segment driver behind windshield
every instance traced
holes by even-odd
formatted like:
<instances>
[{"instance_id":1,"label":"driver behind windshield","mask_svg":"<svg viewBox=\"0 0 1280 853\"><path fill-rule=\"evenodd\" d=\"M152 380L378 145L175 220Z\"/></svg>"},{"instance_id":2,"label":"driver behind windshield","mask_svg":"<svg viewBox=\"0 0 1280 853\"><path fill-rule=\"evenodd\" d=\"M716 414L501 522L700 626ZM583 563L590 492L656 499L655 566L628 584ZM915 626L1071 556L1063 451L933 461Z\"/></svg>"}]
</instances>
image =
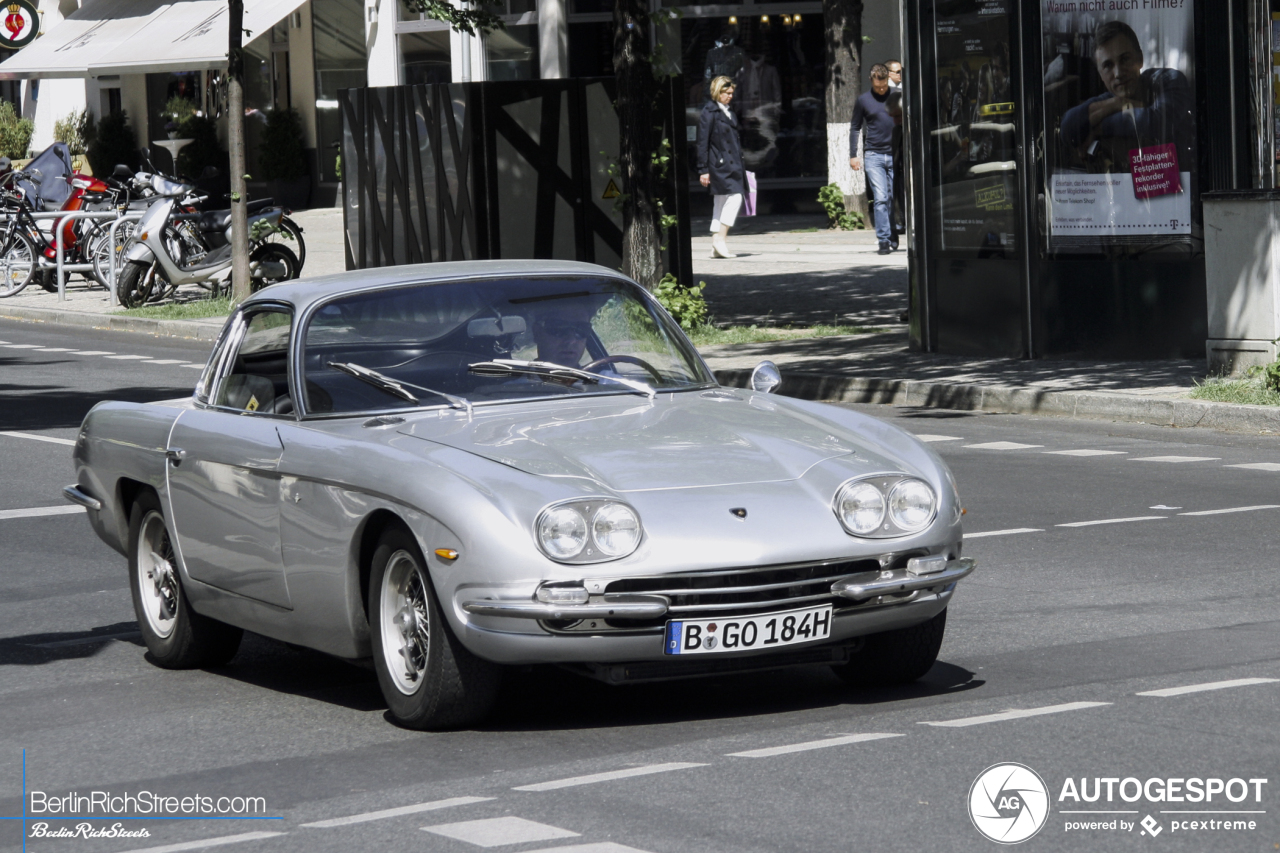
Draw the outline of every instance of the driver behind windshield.
<instances>
[{"instance_id":1,"label":"driver behind windshield","mask_svg":"<svg viewBox=\"0 0 1280 853\"><path fill-rule=\"evenodd\" d=\"M572 367L581 367L587 341L592 332L592 319L596 312L593 305L578 301L558 300L542 307L533 318L532 333L537 349L536 360Z\"/></svg>"}]
</instances>

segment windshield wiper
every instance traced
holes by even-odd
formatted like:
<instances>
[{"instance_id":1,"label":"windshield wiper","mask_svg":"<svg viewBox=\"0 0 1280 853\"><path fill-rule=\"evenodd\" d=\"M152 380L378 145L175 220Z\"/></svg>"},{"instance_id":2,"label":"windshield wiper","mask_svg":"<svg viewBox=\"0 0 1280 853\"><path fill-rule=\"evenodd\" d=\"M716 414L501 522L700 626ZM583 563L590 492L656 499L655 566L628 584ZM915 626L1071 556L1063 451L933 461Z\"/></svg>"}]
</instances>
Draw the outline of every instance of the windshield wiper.
<instances>
[{"instance_id":1,"label":"windshield wiper","mask_svg":"<svg viewBox=\"0 0 1280 853\"><path fill-rule=\"evenodd\" d=\"M617 383L631 390L645 395L652 400L656 395L656 390L646 383L621 377L600 374L578 368L543 361L529 360L495 359L491 361L469 364L468 371L477 375L495 377L518 375L530 375L552 379L578 379L595 384L605 381Z\"/></svg>"},{"instance_id":2,"label":"windshield wiper","mask_svg":"<svg viewBox=\"0 0 1280 853\"><path fill-rule=\"evenodd\" d=\"M464 409L470 417L472 413L472 405L468 400L440 391L411 383L398 381L379 372L355 363L327 362L327 366L345 373L384 391L416 405L420 403L419 399L406 388L412 388L444 398L452 408Z\"/></svg>"}]
</instances>

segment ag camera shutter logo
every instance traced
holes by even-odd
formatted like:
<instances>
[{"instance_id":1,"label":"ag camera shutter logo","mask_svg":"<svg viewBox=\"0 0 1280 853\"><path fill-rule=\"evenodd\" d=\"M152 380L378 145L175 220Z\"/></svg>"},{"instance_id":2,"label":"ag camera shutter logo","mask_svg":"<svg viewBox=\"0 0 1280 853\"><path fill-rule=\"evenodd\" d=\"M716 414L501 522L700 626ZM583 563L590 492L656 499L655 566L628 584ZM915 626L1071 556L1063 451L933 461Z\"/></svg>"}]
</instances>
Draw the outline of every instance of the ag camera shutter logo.
<instances>
[{"instance_id":1,"label":"ag camera shutter logo","mask_svg":"<svg viewBox=\"0 0 1280 853\"><path fill-rule=\"evenodd\" d=\"M976 829L989 840L1003 844L1016 844L1033 837L1045 825L1049 811L1049 794L1043 779L1031 768L1015 763L1000 763L987 768L974 781L969 792L968 807L971 819Z\"/></svg>"}]
</instances>

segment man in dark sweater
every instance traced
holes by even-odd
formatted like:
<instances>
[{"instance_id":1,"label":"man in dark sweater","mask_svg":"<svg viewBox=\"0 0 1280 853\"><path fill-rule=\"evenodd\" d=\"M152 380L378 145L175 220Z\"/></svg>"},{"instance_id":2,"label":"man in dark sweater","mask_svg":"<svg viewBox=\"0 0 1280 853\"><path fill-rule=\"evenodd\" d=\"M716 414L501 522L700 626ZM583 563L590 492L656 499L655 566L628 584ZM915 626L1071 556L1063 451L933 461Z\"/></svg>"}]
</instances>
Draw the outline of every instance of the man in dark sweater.
<instances>
[{"instance_id":1,"label":"man in dark sweater","mask_svg":"<svg viewBox=\"0 0 1280 853\"><path fill-rule=\"evenodd\" d=\"M862 94L855 103L850 129L850 167L856 171L865 168L872 201L873 217L879 245L879 254L886 255L896 249L898 240L892 228L891 213L894 168L893 157L893 137L895 118L890 111L889 71L884 64L876 64L870 69L871 91ZM863 146L864 157L858 157L859 142L864 126L866 131Z\"/></svg>"}]
</instances>

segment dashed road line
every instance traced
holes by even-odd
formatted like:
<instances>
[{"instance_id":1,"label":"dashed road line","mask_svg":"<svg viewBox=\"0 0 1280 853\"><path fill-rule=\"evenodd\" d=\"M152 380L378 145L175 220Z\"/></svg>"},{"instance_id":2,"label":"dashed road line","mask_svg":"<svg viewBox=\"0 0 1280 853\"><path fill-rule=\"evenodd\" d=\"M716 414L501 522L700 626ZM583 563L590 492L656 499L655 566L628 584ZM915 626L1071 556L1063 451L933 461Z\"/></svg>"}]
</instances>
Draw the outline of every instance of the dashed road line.
<instances>
[{"instance_id":1,"label":"dashed road line","mask_svg":"<svg viewBox=\"0 0 1280 853\"><path fill-rule=\"evenodd\" d=\"M1028 528L1016 528L1002 530L968 533L964 533L964 539L968 539L1010 535L1035 532L1044 532L1044 529Z\"/></svg>"},{"instance_id":2,"label":"dashed road line","mask_svg":"<svg viewBox=\"0 0 1280 853\"><path fill-rule=\"evenodd\" d=\"M113 355L106 357L110 360L150 360L150 357L139 355Z\"/></svg>"},{"instance_id":3,"label":"dashed road line","mask_svg":"<svg viewBox=\"0 0 1280 853\"><path fill-rule=\"evenodd\" d=\"M864 733L831 738L726 754L731 757L756 758L762 758L858 743L900 737L905 735L890 733Z\"/></svg>"},{"instance_id":4,"label":"dashed road line","mask_svg":"<svg viewBox=\"0 0 1280 853\"><path fill-rule=\"evenodd\" d=\"M1170 697L1200 692L1213 691L1238 687L1280 682L1280 679L1260 677L1255 677L1197 684L1139 692L1135 694L1139 696Z\"/></svg>"},{"instance_id":5,"label":"dashed road line","mask_svg":"<svg viewBox=\"0 0 1280 853\"><path fill-rule=\"evenodd\" d=\"M995 441L969 445L965 445L966 449L1007 450L1012 450L1031 449L1043 447L1043 445L1025 444L1007 441Z\"/></svg>"},{"instance_id":6,"label":"dashed road line","mask_svg":"<svg viewBox=\"0 0 1280 853\"><path fill-rule=\"evenodd\" d=\"M36 344L4 344L4 348L23 349L37 349L42 345Z\"/></svg>"},{"instance_id":7,"label":"dashed road line","mask_svg":"<svg viewBox=\"0 0 1280 853\"><path fill-rule=\"evenodd\" d=\"M1219 461L1221 457L1202 457L1170 455L1163 456L1141 457L1133 457L1130 461L1160 462L1169 463L1185 463L1211 461Z\"/></svg>"},{"instance_id":8,"label":"dashed road line","mask_svg":"<svg viewBox=\"0 0 1280 853\"><path fill-rule=\"evenodd\" d=\"M1227 508L1221 509L1179 513L1179 515L1188 516L1203 516L1244 512L1272 509L1280 509L1280 505L1257 505L1253 506Z\"/></svg>"},{"instance_id":9,"label":"dashed road line","mask_svg":"<svg viewBox=\"0 0 1280 853\"><path fill-rule=\"evenodd\" d=\"M76 353L77 351L71 348L51 347L41 347L36 351L43 352L51 352Z\"/></svg>"},{"instance_id":10,"label":"dashed road line","mask_svg":"<svg viewBox=\"0 0 1280 853\"><path fill-rule=\"evenodd\" d=\"M329 828L392 818L453 807L489 801L495 798L471 796L467 797L458 797L352 815L344 817L301 824L300 827L315 828Z\"/></svg>"},{"instance_id":11,"label":"dashed road line","mask_svg":"<svg viewBox=\"0 0 1280 853\"><path fill-rule=\"evenodd\" d=\"M188 842L124 851L124 853L179 853L183 851L204 849L210 847L221 846L282 836L287 833L279 832L259 831L228 836L224 836Z\"/></svg>"},{"instance_id":12,"label":"dashed road line","mask_svg":"<svg viewBox=\"0 0 1280 853\"><path fill-rule=\"evenodd\" d=\"M0 520L5 520L19 518L29 518L75 514L86 512L84 507L73 505L54 506L4 510L0 510Z\"/></svg>"},{"instance_id":13,"label":"dashed road line","mask_svg":"<svg viewBox=\"0 0 1280 853\"><path fill-rule=\"evenodd\" d=\"M1030 709L1012 709L993 714L970 717L944 721L925 721L918 724L939 727L962 727L1027 718L1037 716L1081 710L1114 704L1109 702L1076 702Z\"/></svg>"},{"instance_id":14,"label":"dashed road line","mask_svg":"<svg viewBox=\"0 0 1280 853\"><path fill-rule=\"evenodd\" d=\"M941 435L923 434L918 434L914 436L917 440L928 443L964 440L960 437L957 437Z\"/></svg>"},{"instance_id":15,"label":"dashed road line","mask_svg":"<svg viewBox=\"0 0 1280 853\"><path fill-rule=\"evenodd\" d=\"M205 364L181 364L180 366L185 368L194 369L199 369L203 370Z\"/></svg>"},{"instance_id":16,"label":"dashed road line","mask_svg":"<svg viewBox=\"0 0 1280 853\"><path fill-rule=\"evenodd\" d=\"M1142 521L1167 519L1169 516L1142 516L1140 517L1119 518L1096 520L1057 524L1056 527L1074 528L1099 525L1138 522Z\"/></svg>"},{"instance_id":17,"label":"dashed road line","mask_svg":"<svg viewBox=\"0 0 1280 853\"><path fill-rule=\"evenodd\" d=\"M512 790L534 792L546 791L591 784L673 771L708 766L704 763L669 763L645 766L574 777L558 780L516 787Z\"/></svg>"},{"instance_id":18,"label":"dashed road line","mask_svg":"<svg viewBox=\"0 0 1280 853\"><path fill-rule=\"evenodd\" d=\"M186 365L191 363L187 361L175 359L152 359L150 363L158 365Z\"/></svg>"},{"instance_id":19,"label":"dashed road line","mask_svg":"<svg viewBox=\"0 0 1280 853\"><path fill-rule=\"evenodd\" d=\"M77 351L75 354L86 356L105 356L114 355L114 352L106 351Z\"/></svg>"},{"instance_id":20,"label":"dashed road line","mask_svg":"<svg viewBox=\"0 0 1280 853\"><path fill-rule=\"evenodd\" d=\"M513 816L501 817L421 827L421 830L486 848L557 839L580 837L581 833Z\"/></svg>"},{"instance_id":21,"label":"dashed road line","mask_svg":"<svg viewBox=\"0 0 1280 853\"><path fill-rule=\"evenodd\" d=\"M1090 457L1108 455L1126 455L1127 452L1123 451L1087 449L1077 449L1075 450L1044 451L1045 454L1070 456L1077 457Z\"/></svg>"},{"instance_id":22,"label":"dashed road line","mask_svg":"<svg viewBox=\"0 0 1280 853\"><path fill-rule=\"evenodd\" d=\"M0 431L0 435L16 438L26 439L73 446L77 443L74 440L17 431Z\"/></svg>"},{"instance_id":23,"label":"dashed road line","mask_svg":"<svg viewBox=\"0 0 1280 853\"><path fill-rule=\"evenodd\" d=\"M1271 472L1275 472L1280 471L1280 463L1262 462L1260 463L1228 464L1222 467L1252 470L1259 470Z\"/></svg>"}]
</instances>

